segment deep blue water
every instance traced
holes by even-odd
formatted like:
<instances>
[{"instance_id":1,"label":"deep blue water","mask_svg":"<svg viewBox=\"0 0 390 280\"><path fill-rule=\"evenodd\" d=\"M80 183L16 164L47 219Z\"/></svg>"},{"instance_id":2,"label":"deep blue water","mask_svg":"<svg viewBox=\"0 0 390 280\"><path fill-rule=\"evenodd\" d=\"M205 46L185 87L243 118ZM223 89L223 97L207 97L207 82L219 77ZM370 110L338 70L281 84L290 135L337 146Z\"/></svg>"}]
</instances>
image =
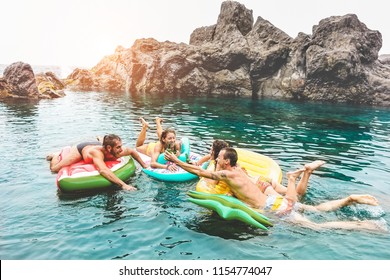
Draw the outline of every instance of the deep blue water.
<instances>
[{"instance_id":1,"label":"deep blue water","mask_svg":"<svg viewBox=\"0 0 390 280\"><path fill-rule=\"evenodd\" d=\"M333 220L373 219L389 224L390 218L390 113L389 109L237 98L217 97L133 96L127 94L89 93L68 92L65 98L28 103L0 103L0 126L2 167L0 171L0 259L51 259L135 259L139 260L172 259L270 259L274 260L303 259L361 259L365 260L390 259L390 234L336 230L318 231L301 228L276 219L274 227L266 233L237 221L226 221L186 200L186 192L195 187L196 181L181 183L166 183L153 180L138 170L130 182L139 188L136 192L114 190L80 196L66 196L57 191L54 174L49 171L49 164L45 159L46 155L63 147L107 133L116 133L122 137L126 145L134 146L140 127L138 116L144 116L151 124L157 115L166 119L165 125L174 127L180 136L189 136L194 151L206 154L213 139L224 139L234 145L271 156L279 163L284 173L318 158L328 162L312 175L308 192L304 199L306 204L316 204L326 200L340 198L353 193L368 193L377 197L381 205L377 207L361 205L347 207L333 213L310 215L317 222ZM152 129L148 134L149 140L157 140Z\"/></svg>"}]
</instances>

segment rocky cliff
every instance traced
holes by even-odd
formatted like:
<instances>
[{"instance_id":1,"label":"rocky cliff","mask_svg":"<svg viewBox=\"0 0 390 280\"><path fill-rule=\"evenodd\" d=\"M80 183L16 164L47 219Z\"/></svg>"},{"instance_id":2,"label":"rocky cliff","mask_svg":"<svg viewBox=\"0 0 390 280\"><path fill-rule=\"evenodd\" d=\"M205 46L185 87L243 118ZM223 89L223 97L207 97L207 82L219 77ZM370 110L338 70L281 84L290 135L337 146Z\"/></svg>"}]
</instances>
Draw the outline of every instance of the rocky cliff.
<instances>
[{"instance_id":1,"label":"rocky cliff","mask_svg":"<svg viewBox=\"0 0 390 280\"><path fill-rule=\"evenodd\" d=\"M292 38L266 20L260 17L254 22L252 10L237 2L227 0L221 4L221 9L216 25L197 28L191 35L189 44L178 44L170 42L159 42L153 39L138 39L130 49L118 47L114 54L105 57L91 70L77 69L68 77L68 88L75 90L89 90L128 91L135 93L222 94L293 99L316 100L390 106L390 66L387 58L379 60L378 53L382 45L382 37L379 31L370 30L353 14L330 17L322 20L314 26L312 35L300 33L296 38Z\"/></svg>"}]
</instances>

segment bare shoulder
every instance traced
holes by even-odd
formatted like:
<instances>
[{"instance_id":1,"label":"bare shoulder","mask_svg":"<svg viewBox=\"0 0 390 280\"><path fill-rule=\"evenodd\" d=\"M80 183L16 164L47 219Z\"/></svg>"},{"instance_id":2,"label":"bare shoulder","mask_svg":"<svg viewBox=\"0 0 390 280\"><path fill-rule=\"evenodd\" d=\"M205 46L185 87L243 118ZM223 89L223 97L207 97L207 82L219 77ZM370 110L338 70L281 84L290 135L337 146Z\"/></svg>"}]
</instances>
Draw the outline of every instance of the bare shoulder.
<instances>
[{"instance_id":1,"label":"bare shoulder","mask_svg":"<svg viewBox=\"0 0 390 280\"><path fill-rule=\"evenodd\" d=\"M88 151L88 152L91 156L92 157L96 158L100 158L104 159L104 153L102 149L102 147L93 147L93 148Z\"/></svg>"},{"instance_id":2,"label":"bare shoulder","mask_svg":"<svg viewBox=\"0 0 390 280\"><path fill-rule=\"evenodd\" d=\"M103 151L103 147L99 146L91 146L88 150L88 151L91 155L95 155L104 154Z\"/></svg>"},{"instance_id":3,"label":"bare shoulder","mask_svg":"<svg viewBox=\"0 0 390 280\"><path fill-rule=\"evenodd\" d=\"M163 146L159 140L155 145L154 148L154 152L159 154L159 153L163 152Z\"/></svg>"}]
</instances>

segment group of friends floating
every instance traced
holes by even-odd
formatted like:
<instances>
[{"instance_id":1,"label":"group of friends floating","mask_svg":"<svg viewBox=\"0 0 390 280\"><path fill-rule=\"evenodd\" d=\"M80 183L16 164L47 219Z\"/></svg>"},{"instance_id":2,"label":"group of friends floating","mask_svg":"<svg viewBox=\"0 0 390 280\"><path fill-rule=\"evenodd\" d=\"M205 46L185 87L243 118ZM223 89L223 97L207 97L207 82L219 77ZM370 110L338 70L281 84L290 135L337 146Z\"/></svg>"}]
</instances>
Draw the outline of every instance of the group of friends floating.
<instances>
[{"instance_id":1,"label":"group of friends floating","mask_svg":"<svg viewBox=\"0 0 390 280\"><path fill-rule=\"evenodd\" d=\"M336 229L382 231L387 231L387 226L374 220L350 221L336 221L315 223L301 214L305 211L333 211L345 206L356 204L364 204L378 206L377 198L367 194L362 195L356 194L341 199L325 202L318 205L307 205L299 202L300 198L306 193L310 176L317 169L326 163L320 159L307 164L297 170L287 173L287 187L274 180L263 178L253 178L237 163L238 157L236 150L228 145L224 140L215 140L208 154L202 157L199 161L190 163L179 160L181 148L181 142L177 139L175 130L171 128L163 129L162 125L163 119L158 117L155 119L157 134L159 141L155 142L145 143L149 124L142 116L140 120L142 127L134 148L124 147L121 138L114 134L107 135L102 138L98 137L98 141L84 142L72 147L69 154L62 158L59 153L52 154L46 157L50 162L50 168L52 172L57 172L64 167L83 160L87 163L93 163L101 175L124 190L137 190L120 179L106 166L105 161L115 160L124 156L130 156L134 159L144 168L149 167L140 157L139 153L145 154L151 158L150 167L155 168L164 168L174 173L179 167L200 177L206 178L211 183L225 182L229 187L230 191L227 195L232 195L252 208L260 211L267 210L275 213L286 220L307 228L316 229ZM215 169L202 169L202 164L211 160L215 161ZM158 156L163 153L168 162L164 164L157 162Z\"/></svg>"}]
</instances>

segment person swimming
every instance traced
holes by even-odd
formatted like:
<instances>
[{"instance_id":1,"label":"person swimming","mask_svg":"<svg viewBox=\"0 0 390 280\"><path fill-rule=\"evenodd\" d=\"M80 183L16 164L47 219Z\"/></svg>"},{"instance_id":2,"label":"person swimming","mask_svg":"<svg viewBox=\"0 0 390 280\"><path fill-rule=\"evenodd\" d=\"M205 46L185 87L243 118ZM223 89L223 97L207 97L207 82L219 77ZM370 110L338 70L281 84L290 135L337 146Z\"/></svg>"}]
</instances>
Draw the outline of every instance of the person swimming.
<instances>
[{"instance_id":1,"label":"person swimming","mask_svg":"<svg viewBox=\"0 0 390 280\"><path fill-rule=\"evenodd\" d=\"M167 158L175 163L185 170L199 176L226 182L230 187L235 197L239 199L251 207L260 210L270 210L280 216L289 216L288 221L292 222L301 226L316 229L340 229L359 230L384 231L384 227L379 227L375 221L368 220L360 221L337 221L318 223L311 221L299 213L304 210L311 211L333 211L342 207L354 204L365 204L375 206L379 205L377 199L370 195L351 195L345 198L326 202L318 205L306 205L298 202L298 193L295 186L297 178L306 170L302 169L287 173L288 183L285 197L275 192L268 195L262 192L259 188L240 167L237 166L237 152L232 148L228 147L221 150L218 156L217 164L219 165L219 171L204 170L198 166L193 165L182 162L173 154L166 154ZM314 170L320 165L325 164L321 161L314 161L313 163L306 165L306 168Z\"/></svg>"}]
</instances>

